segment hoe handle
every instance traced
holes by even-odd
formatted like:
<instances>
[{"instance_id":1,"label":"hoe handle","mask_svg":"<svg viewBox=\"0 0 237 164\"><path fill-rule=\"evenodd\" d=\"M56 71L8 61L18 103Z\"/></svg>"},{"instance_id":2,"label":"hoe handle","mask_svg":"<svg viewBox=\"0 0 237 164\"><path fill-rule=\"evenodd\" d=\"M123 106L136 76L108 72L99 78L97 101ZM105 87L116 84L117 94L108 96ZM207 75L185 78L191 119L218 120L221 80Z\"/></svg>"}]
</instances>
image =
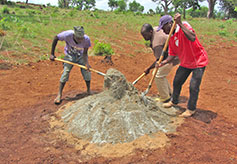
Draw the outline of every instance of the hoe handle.
<instances>
[{"instance_id":1,"label":"hoe handle","mask_svg":"<svg viewBox=\"0 0 237 164\"><path fill-rule=\"evenodd\" d=\"M146 73L141 74L132 84L135 85L140 79L146 75Z\"/></svg>"},{"instance_id":2,"label":"hoe handle","mask_svg":"<svg viewBox=\"0 0 237 164\"><path fill-rule=\"evenodd\" d=\"M69 64L74 65L87 70L87 67L82 65L79 65L79 64L64 60L63 59L55 58L54 60ZM105 74L94 69L90 68L89 69L89 70L95 72L100 75L105 76Z\"/></svg>"},{"instance_id":3,"label":"hoe handle","mask_svg":"<svg viewBox=\"0 0 237 164\"><path fill-rule=\"evenodd\" d=\"M158 66L160 64L164 57L164 54L168 46L168 43L170 39L171 35L173 32L175 28L176 24L176 22L174 22L171 29L169 33L169 35L166 41L164 46L160 57L158 61L157 62ZM156 67L154 71L154 74L152 76L151 80L150 80L148 88L150 88L154 80L156 74L158 70L158 67Z\"/></svg>"}]
</instances>

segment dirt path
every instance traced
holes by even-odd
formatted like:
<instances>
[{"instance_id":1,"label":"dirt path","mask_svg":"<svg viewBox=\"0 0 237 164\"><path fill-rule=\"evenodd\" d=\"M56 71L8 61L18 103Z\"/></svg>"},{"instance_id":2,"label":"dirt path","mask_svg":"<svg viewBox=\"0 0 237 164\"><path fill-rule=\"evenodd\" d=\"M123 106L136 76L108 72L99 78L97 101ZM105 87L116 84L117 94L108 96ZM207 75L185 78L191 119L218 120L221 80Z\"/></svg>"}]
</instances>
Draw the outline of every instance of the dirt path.
<instances>
[{"instance_id":1,"label":"dirt path","mask_svg":"<svg viewBox=\"0 0 237 164\"><path fill-rule=\"evenodd\" d=\"M58 81L60 77L62 68L61 63L46 61L13 68L9 70L0 69L0 159L1 163L78 163L87 161L89 163L170 163L237 163L237 102L235 96L237 92L237 68L236 64L237 58L236 54L237 50L236 42L230 48L223 43L213 46L206 47L209 56L210 62L206 70L201 87L200 97L198 103L198 112L194 117L186 119L184 124L178 128L177 133L167 135L170 139L170 145L162 149L158 149L136 150L133 155L116 158L92 157L82 155L80 151L75 150L73 146L68 144L64 141L58 141L46 134L50 132L48 120L56 112L59 107L53 104L58 88ZM101 57L90 57L89 61L92 67L103 72L112 67L122 72L130 82L136 79L153 60L152 54L140 54L135 56L121 55L113 56L114 65L112 66L100 63ZM78 69L74 67L69 81L65 88L64 96L64 101L60 106L70 101L82 98L86 96L84 92L86 88ZM96 93L101 91L103 87L103 77L93 73L92 86L92 90ZM150 76L140 80L136 86L140 91L144 91L148 84ZM186 103L188 95L188 82L186 82L182 94L182 100ZM156 87L152 87L150 94L156 94ZM175 71L174 69L169 78L171 82ZM130 49L128 48L125 54L130 54ZM149 59L144 58L150 55ZM185 107L185 103L180 104Z\"/></svg>"}]
</instances>

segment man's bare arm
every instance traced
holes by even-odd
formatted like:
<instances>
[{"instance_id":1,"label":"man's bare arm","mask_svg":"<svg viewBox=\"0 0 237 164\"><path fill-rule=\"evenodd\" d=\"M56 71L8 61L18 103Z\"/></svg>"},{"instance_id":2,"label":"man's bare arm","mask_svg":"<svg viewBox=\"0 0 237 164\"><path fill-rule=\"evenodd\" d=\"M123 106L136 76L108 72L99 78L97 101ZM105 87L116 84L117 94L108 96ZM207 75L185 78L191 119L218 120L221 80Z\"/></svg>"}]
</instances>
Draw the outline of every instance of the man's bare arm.
<instances>
[{"instance_id":1,"label":"man's bare arm","mask_svg":"<svg viewBox=\"0 0 237 164\"><path fill-rule=\"evenodd\" d=\"M54 61L55 55L55 50L58 40L59 40L57 36L55 36L53 41L51 51L50 60Z\"/></svg>"}]
</instances>

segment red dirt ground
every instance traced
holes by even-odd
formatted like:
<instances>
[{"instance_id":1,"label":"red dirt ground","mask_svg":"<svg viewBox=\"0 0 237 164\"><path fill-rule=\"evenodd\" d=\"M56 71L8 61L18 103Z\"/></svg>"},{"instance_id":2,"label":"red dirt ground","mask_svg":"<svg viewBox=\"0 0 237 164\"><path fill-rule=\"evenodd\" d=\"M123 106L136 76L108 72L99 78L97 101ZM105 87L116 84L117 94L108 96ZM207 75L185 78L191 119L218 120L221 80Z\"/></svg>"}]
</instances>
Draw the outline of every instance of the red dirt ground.
<instances>
[{"instance_id":1,"label":"red dirt ground","mask_svg":"<svg viewBox=\"0 0 237 164\"><path fill-rule=\"evenodd\" d=\"M51 131L48 121L60 106L70 101L82 98L87 95L85 93L86 88L78 68L74 68L71 73L70 80L65 87L62 104L58 106L54 105L53 101L58 91L58 84L62 69L62 64L57 62L44 61L23 66L15 66L8 70L8 65L0 61L0 159L1 163L110 163L117 163L121 164L132 163L152 163L161 164L188 163L197 164L197 163L228 164L237 163L237 103L236 99L237 87L237 54L237 47L234 41L231 47L220 41L220 43L212 46L205 46L209 56L209 64L207 68L202 82L198 105L198 112L193 117L185 119L185 122L177 129L177 133L167 135L170 140L170 146L159 149L135 150L133 155L116 158L94 157L86 157L81 155L80 151L75 150L73 146L61 141L54 142L55 140L45 135ZM125 54L134 54L133 47L125 47L124 51L116 52L117 55L112 58L114 65L111 66L105 63L101 63L102 57L89 57L90 65L95 69L104 72L111 67L115 68L122 72L130 82L134 81L154 59L151 53L141 53L131 56ZM91 87L94 92L100 92L103 88L103 77L93 73ZM135 85L141 92L147 88L150 76L147 76ZM188 80L184 86L181 95L184 102L180 105L185 107L188 95ZM168 78L171 82L175 72L175 68ZM150 91L152 95L156 93L154 85Z\"/></svg>"}]
</instances>

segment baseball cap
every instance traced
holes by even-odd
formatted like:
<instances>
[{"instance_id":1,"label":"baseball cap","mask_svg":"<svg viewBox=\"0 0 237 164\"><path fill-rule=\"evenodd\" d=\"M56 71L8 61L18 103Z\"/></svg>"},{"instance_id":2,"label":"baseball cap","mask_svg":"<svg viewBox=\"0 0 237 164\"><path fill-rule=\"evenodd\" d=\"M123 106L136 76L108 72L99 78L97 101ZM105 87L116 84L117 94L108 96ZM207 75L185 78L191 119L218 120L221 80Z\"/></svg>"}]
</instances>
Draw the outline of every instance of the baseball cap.
<instances>
[{"instance_id":1,"label":"baseball cap","mask_svg":"<svg viewBox=\"0 0 237 164\"><path fill-rule=\"evenodd\" d=\"M159 26L157 30L158 31L163 28L164 25L172 21L173 20L171 16L169 15L165 15L161 17L159 22Z\"/></svg>"},{"instance_id":2,"label":"baseball cap","mask_svg":"<svg viewBox=\"0 0 237 164\"><path fill-rule=\"evenodd\" d=\"M84 30L83 26L74 26L74 35L79 38L84 38Z\"/></svg>"}]
</instances>

